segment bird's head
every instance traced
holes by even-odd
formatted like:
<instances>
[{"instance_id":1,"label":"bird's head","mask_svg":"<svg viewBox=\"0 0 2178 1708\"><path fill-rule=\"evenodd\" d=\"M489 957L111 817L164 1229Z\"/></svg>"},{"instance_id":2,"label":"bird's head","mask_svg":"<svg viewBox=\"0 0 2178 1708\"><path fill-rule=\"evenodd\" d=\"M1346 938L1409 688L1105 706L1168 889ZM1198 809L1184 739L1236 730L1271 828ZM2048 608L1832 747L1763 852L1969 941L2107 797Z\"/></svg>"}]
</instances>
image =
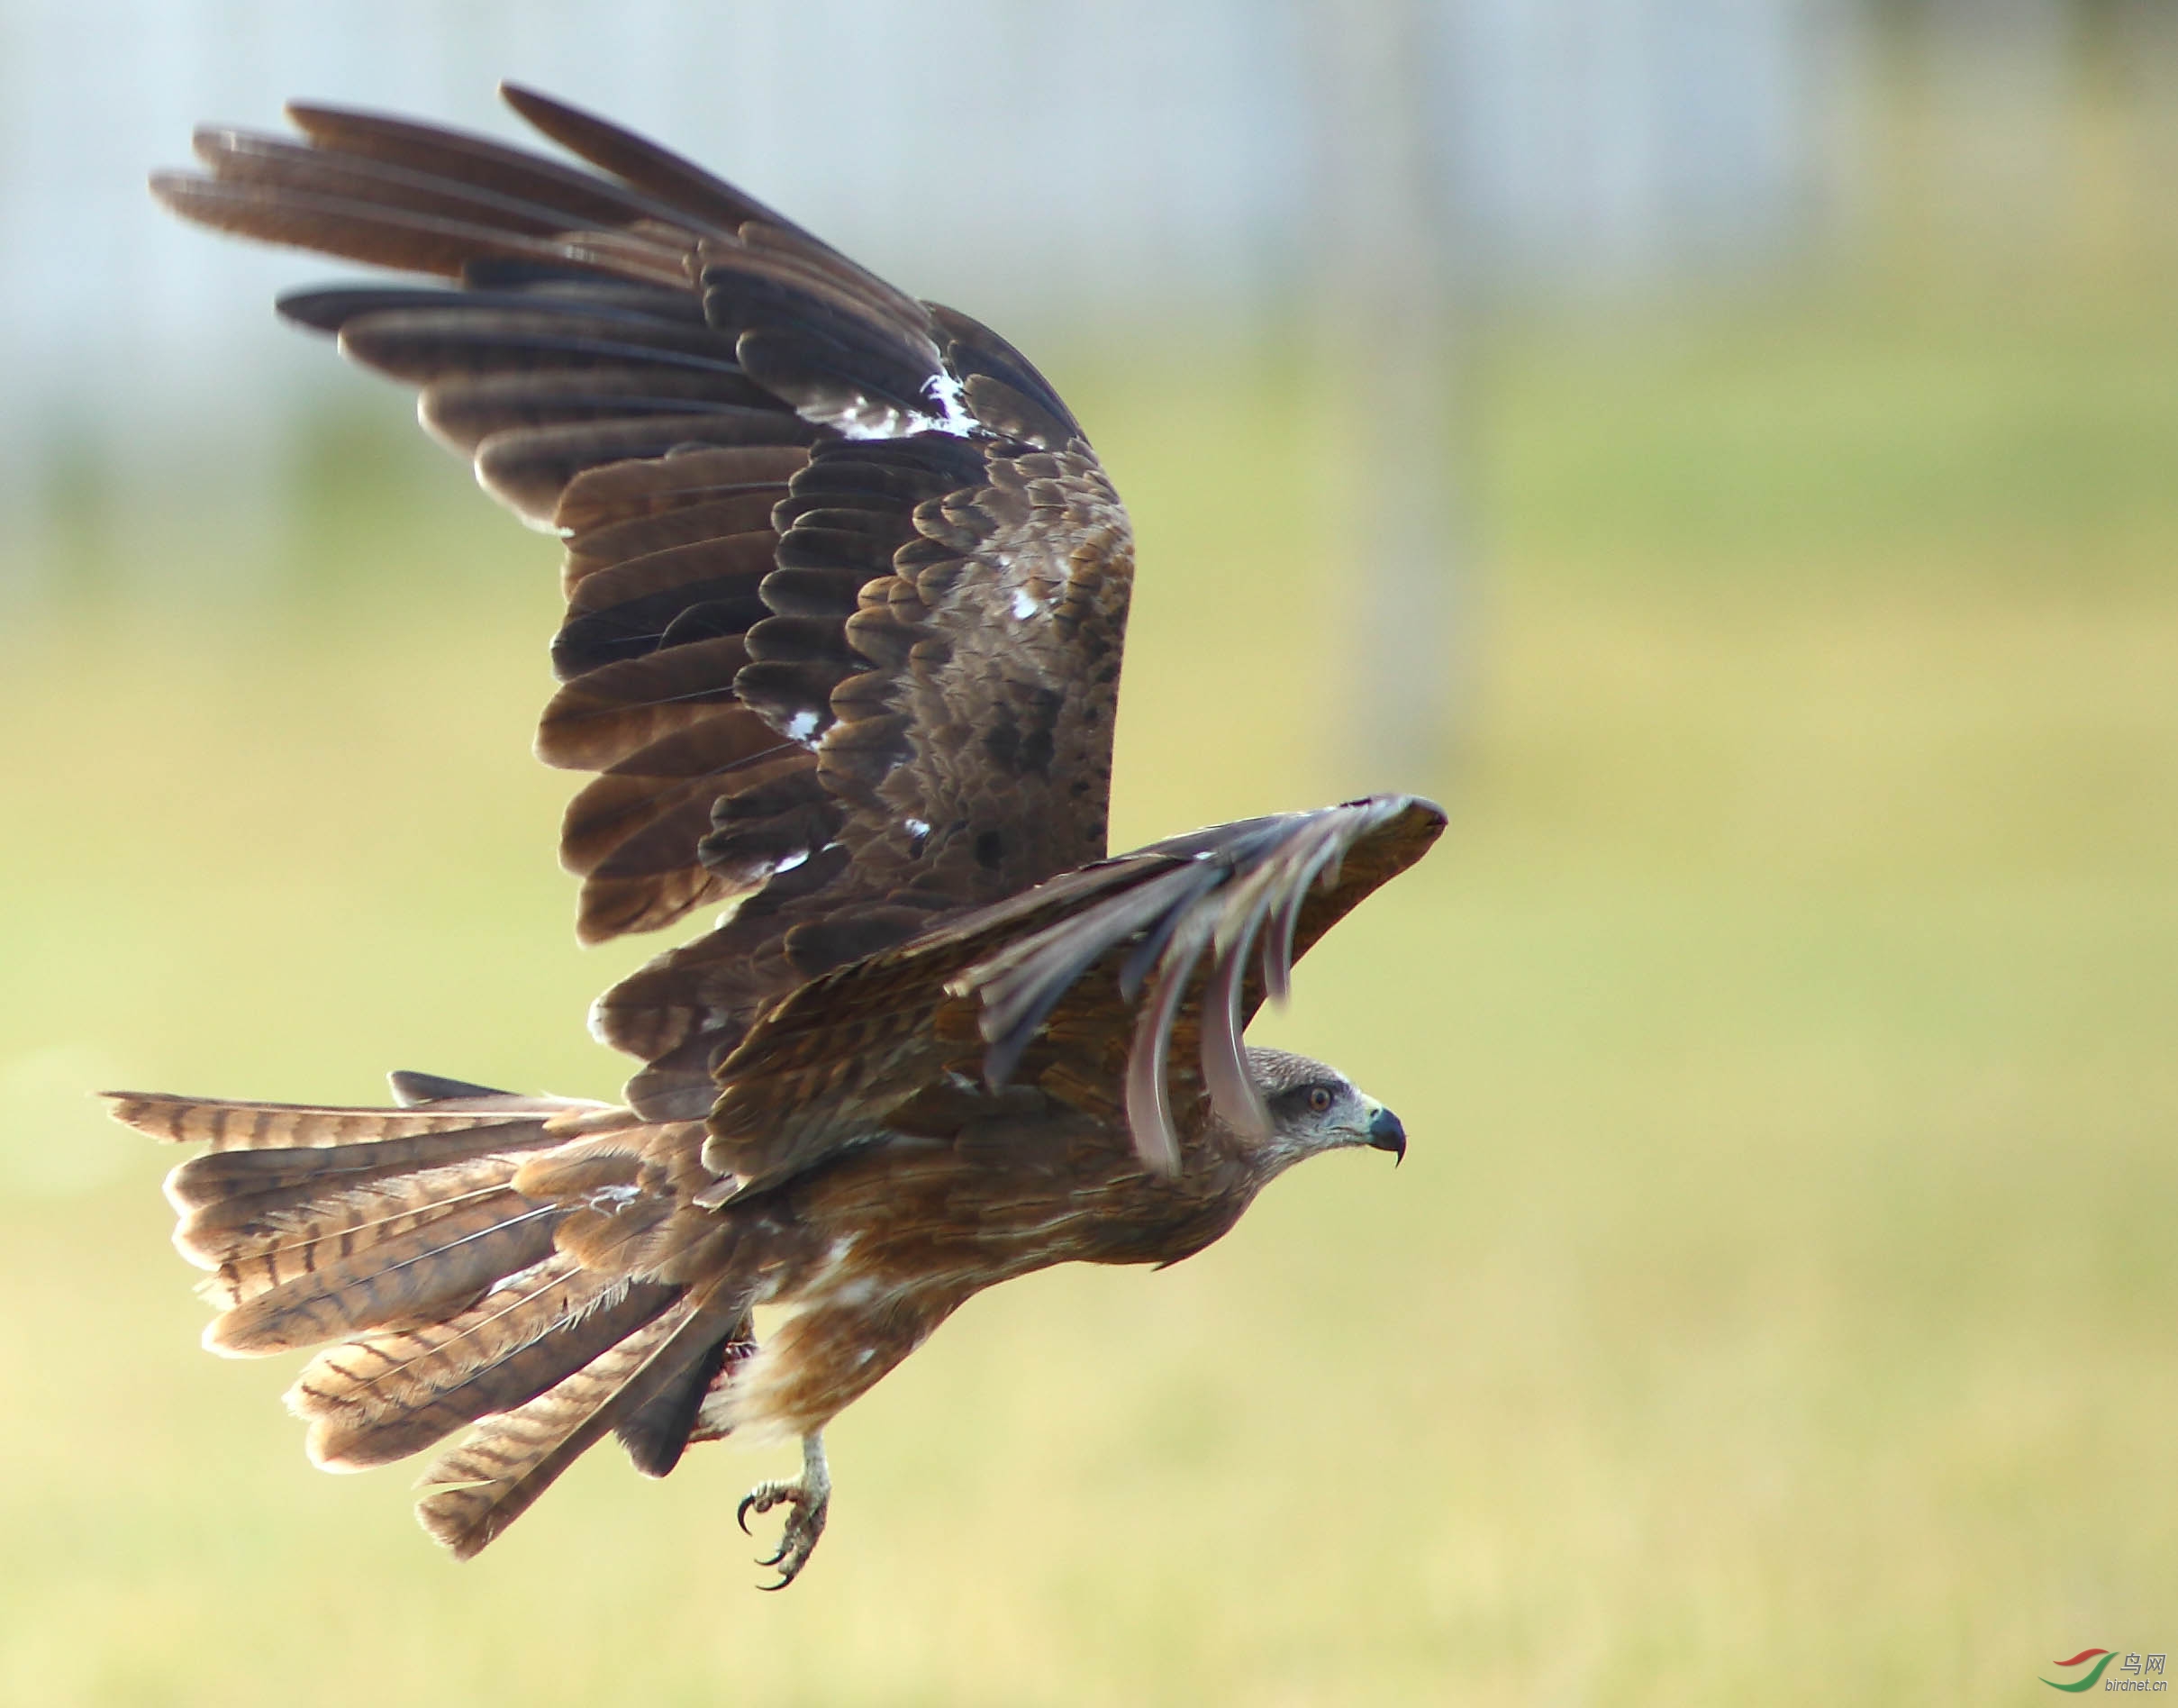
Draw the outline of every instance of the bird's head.
<instances>
[{"instance_id":1,"label":"bird's head","mask_svg":"<svg viewBox=\"0 0 2178 1708\"><path fill-rule=\"evenodd\" d=\"M1247 1049L1248 1068L1269 1115L1268 1131L1252 1144L1267 1174L1275 1174L1307 1157L1334 1149L1365 1147L1388 1151L1403 1160L1407 1137L1397 1116L1328 1065L1287 1052L1252 1046Z\"/></svg>"}]
</instances>

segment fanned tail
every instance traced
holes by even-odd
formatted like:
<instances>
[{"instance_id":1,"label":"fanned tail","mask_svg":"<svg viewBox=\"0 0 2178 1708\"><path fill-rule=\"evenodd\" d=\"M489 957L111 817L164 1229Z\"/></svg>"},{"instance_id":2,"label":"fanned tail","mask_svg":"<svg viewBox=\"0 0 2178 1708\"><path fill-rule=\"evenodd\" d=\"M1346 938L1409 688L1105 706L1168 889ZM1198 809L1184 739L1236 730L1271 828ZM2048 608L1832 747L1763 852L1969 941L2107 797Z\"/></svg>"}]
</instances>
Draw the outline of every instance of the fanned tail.
<instances>
[{"instance_id":1,"label":"fanned tail","mask_svg":"<svg viewBox=\"0 0 2178 1708\"><path fill-rule=\"evenodd\" d=\"M485 1546L607 1428L617 1428L640 1469L660 1476L674 1465L745 1317L698 1304L682 1284L646 1276L639 1243L670 1202L637 1190L631 1152L657 1132L627 1111L595 1103L517 1095L428 1075L395 1075L395 1109L253 1104L133 1093L109 1094L115 1118L159 1139L213 1147L171 1171L166 1192L177 1211L177 1248L210 1274L204 1289L222 1312L205 1331L207 1348L234 1357L322 1346L286 1396L309 1428L309 1457L326 1470L359 1470L417 1453L481 1421L477 1434L432 1464L421 1514L429 1531L465 1558Z\"/></svg>"},{"instance_id":2,"label":"fanned tail","mask_svg":"<svg viewBox=\"0 0 2178 1708\"><path fill-rule=\"evenodd\" d=\"M182 1164L168 1177L166 1193L181 1217L174 1238L185 1258L213 1271L205 1291L226 1309L205 1331L206 1348L231 1356L261 1356L459 1311L499 1279L548 1258L561 1207L513 1191L510 1181L525 1153L565 1142L556 1121L599 1105L500 1095L462 1095L390 1112L218 1103L125 1093L113 1097L116 1118L160 1138L211 1140L214 1149Z\"/></svg>"}]
</instances>

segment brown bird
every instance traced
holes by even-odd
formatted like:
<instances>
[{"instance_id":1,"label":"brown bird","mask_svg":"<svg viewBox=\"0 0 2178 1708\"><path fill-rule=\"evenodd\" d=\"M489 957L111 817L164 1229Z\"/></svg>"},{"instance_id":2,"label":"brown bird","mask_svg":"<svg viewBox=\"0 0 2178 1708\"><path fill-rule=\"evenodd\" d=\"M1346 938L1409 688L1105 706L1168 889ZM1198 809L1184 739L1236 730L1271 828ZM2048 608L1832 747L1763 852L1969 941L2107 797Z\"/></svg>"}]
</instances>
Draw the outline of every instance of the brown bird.
<instances>
[{"instance_id":1,"label":"brown bird","mask_svg":"<svg viewBox=\"0 0 2178 1708\"><path fill-rule=\"evenodd\" d=\"M442 280L309 289L279 305L359 362L420 387L420 417L519 516L564 541L567 609L537 750L547 763L594 772L567 811L561 857L582 881L577 932L591 942L724 904L719 924L609 989L591 1015L596 1035L641 1058L622 1106L515 1095L416 1073L393 1075L395 1108L351 1110L114 1093L117 1117L161 1139L211 1143L168 1177L182 1253L212 1272L211 1350L249 1357L324 1345L289 1393L316 1464L348 1470L396 1460L476 1426L426 1470L422 1524L462 1558L481 1549L608 1431L648 1475L667 1474L689 1442L736 1433L801 1439L803 1476L753 1490L739 1516L787 1504L777 1588L809 1559L830 1503L821 1430L980 1288L1063 1261L1170 1264L1222 1236L1267 1181L1301 1158L1348 1146L1405 1152L1398 1119L1323 1064L1242 1044L1245 1022L1322 931L1433 842L1444 816L1429 802L1393 796L1223 825L1107 857L1109 761L1134 554L1129 518L1072 413L1021 354L967 315L903 295L782 216L657 145L531 91L506 88L515 111L594 171L416 123L308 104L288 108L301 141L207 128L195 141L207 171L152 180L168 207L207 226ZM759 1346L755 1307L780 1312Z\"/></svg>"}]
</instances>

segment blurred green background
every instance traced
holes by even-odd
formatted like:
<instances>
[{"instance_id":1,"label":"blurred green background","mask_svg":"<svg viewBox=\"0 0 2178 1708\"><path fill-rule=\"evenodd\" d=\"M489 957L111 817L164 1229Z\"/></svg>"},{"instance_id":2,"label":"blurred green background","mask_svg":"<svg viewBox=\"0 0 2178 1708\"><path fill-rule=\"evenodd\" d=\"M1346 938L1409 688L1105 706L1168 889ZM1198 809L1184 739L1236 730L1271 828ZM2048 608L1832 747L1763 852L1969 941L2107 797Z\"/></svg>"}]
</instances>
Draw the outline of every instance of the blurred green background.
<instances>
[{"instance_id":1,"label":"blurred green background","mask_svg":"<svg viewBox=\"0 0 2178 1708\"><path fill-rule=\"evenodd\" d=\"M1261 1037L1325 1054L1402 1111L1415 1140L1405 1169L1336 1158L1290 1177L1223 1245L1171 1273L1057 1272L988 1295L837 1426L834 1534L791 1595L758 1597L731 1503L770 1463L712 1448L654 1486L601 1452L476 1565L453 1567L414 1531L397 1476L337 1481L309 1471L276 1400L290 1369L207 1360L146 1144L96 1122L86 1085L373 1101L395 1065L605 1095L620 1064L580 1035L581 1007L636 951L577 952L549 851L565 781L522 760L554 611L550 549L390 441L332 435L306 511L317 586L269 607L86 596L7 637L5 1255L0 1697L26 1702L313 1701L1252 1702L2020 1700L2052 1655L2167 1642L2174 1613L2178 1064L2178 340L2158 299L2044 308L1898 299L1776 304L1506 341L1493 361L1486 487L1497 522L1479 698L1442 849L1327 940ZM1328 581L1267 492L1307 484L1306 408L1268 364L1179 386L1163 362L1078 351L1063 369L1137 513L1146 566L1126 686L1116 841L1325 795ZM174 550L216 552L213 522Z\"/></svg>"},{"instance_id":2,"label":"blurred green background","mask_svg":"<svg viewBox=\"0 0 2178 1708\"><path fill-rule=\"evenodd\" d=\"M1476 344L1473 486L1485 547L1458 645L1475 672L1438 791L1455 821L1438 852L1328 938L1254 1035L1331 1058L1406 1118L1409 1158L1331 1158L1284 1180L1227 1240L1173 1272L1057 1271L985 1295L834 1427L831 1533L792 1594L761 1596L732 1503L791 1458L706 1447L658 1485L602 1449L476 1564L453 1566L419 1535L397 1472L349 1481L312 1472L277 1400L294 1365L212 1361L155 1183L173 1158L97 1116L87 1086L377 1102L391 1067L606 1096L624 1065L582 1035L583 1005L652 944L578 952L551 846L569 781L522 759L546 682L555 559L408 436L386 395L320 415L297 456L277 586L238 589L221 514L123 515L88 477L52 514L53 591L0 631L0 1701L17 1703L1248 1703L2035 1702L2057 1656L2178 1647L2178 349L2166 250L2087 241L2022 274L1929 255L1909 218L1863 266L1760 286L1493 317ZM1190 341L1184 329L1048 352L1135 513L1143 562L1121 725L1114 842L1337 796L1351 783L1350 686L1314 386L1284 334Z\"/></svg>"}]
</instances>

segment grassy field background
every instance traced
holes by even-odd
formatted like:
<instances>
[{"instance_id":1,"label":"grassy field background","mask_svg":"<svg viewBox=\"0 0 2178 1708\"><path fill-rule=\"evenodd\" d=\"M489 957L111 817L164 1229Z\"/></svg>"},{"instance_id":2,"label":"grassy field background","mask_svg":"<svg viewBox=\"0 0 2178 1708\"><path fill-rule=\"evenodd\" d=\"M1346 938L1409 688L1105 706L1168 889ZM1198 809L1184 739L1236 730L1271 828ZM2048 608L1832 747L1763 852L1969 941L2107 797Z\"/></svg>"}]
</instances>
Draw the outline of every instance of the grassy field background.
<instances>
[{"instance_id":1,"label":"grassy field background","mask_svg":"<svg viewBox=\"0 0 2178 1708\"><path fill-rule=\"evenodd\" d=\"M579 1029L586 1000L651 946L578 952L551 839L567 782L524 759L555 612L551 549L375 429L324 436L284 551L305 569L272 595L224 593L219 516L117 533L90 504L55 544L86 592L13 618L0 641L0 1702L32 1703L2033 1703L2062 1655L2178 1649L2178 331L2159 302L2096 301L2059 312L1897 298L1760 305L1504 336L1484 363L1486 568L1470 607L1477 675L1457 767L1427 780L1455 809L1442 850L1330 937L1256 1036L1328 1056L1405 1116L1411 1156L1329 1158L1284 1180L1226 1242L1175 1272L1059 1271L986 1295L835 1427L832 1531L793 1593L764 1597L731 1504L787 1459L712 1447L654 1485L602 1449L479 1562L456 1567L420 1537L398 1473L338 1480L311 1472L277 1399L292 1366L211 1360L156 1182L171 1158L99 1120L81 1094L97 1084L375 1102L390 1067L606 1095L622 1068ZM1333 797L1366 784L1338 738L1342 664L1303 395L1275 361L1174 350L1127 363L1086 351L1057 367L1132 504L1145 556L1119 753L1116 840Z\"/></svg>"}]
</instances>

